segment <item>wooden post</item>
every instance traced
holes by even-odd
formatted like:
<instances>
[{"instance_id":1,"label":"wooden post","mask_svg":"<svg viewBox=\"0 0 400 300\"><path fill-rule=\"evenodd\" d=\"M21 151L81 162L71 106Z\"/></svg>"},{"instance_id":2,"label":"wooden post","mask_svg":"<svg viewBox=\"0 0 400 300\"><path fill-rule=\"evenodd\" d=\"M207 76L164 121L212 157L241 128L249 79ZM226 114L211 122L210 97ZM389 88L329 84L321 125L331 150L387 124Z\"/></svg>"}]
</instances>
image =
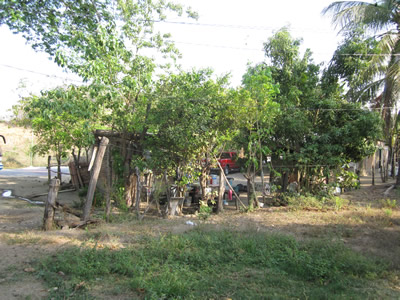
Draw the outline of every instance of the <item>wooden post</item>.
<instances>
[{"instance_id":1,"label":"wooden post","mask_svg":"<svg viewBox=\"0 0 400 300\"><path fill-rule=\"evenodd\" d=\"M83 215L82 220L85 222L89 220L89 218L92 206L93 199L97 183L98 178L101 168L102 162L107 146L109 142L109 139L105 137L102 137L98 151L93 166L90 179L87 196L83 212Z\"/></svg>"},{"instance_id":2,"label":"wooden post","mask_svg":"<svg viewBox=\"0 0 400 300\"><path fill-rule=\"evenodd\" d=\"M43 222L43 228L45 231L54 229L54 219L56 204L56 200L57 196L60 186L60 180L58 179L52 179L50 183L48 196L47 199L45 206Z\"/></svg>"},{"instance_id":3,"label":"wooden post","mask_svg":"<svg viewBox=\"0 0 400 300\"><path fill-rule=\"evenodd\" d=\"M51 177L51 156L48 156L48 182L50 185Z\"/></svg>"},{"instance_id":4,"label":"wooden post","mask_svg":"<svg viewBox=\"0 0 400 300\"><path fill-rule=\"evenodd\" d=\"M219 181L218 198L218 202L217 213L219 213L223 212L223 198L225 190L225 183L222 176L223 176L223 171L221 170L219 170L219 175L220 179Z\"/></svg>"}]
</instances>

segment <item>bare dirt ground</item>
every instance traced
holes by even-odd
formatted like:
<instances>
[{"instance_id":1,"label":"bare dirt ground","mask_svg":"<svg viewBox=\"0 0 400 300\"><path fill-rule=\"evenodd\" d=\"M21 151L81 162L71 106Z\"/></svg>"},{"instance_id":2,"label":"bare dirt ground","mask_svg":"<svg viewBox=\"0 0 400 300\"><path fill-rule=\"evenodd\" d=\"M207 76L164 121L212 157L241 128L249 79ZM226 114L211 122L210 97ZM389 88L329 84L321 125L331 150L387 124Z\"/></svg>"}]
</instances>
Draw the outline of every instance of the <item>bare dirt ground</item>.
<instances>
[{"instance_id":1,"label":"bare dirt ground","mask_svg":"<svg viewBox=\"0 0 400 300\"><path fill-rule=\"evenodd\" d=\"M48 291L40 279L34 276L31 261L72 245L88 245L96 243L98 247L108 246L117 248L134 243L138 235L157 235L168 232L181 233L190 230L194 227L185 223L190 220L211 230L222 230L228 228L238 230L289 234L299 239L311 239L315 238L342 241L350 247L364 254L388 261L392 268L400 270L400 192L394 188L385 199L383 192L390 186L391 182L382 184L378 178L375 186L370 186L370 178L364 178L361 190L348 191L343 197L349 200L349 204L340 210L292 210L285 207L265 207L252 213L242 213L235 210L233 205L229 205L224 214L211 216L207 221L201 222L194 216L177 217L172 219L161 219L148 216L141 223L131 218L110 224L102 223L88 230L76 229L57 230L45 233L41 229L43 214L43 206L33 205L25 201L18 199L0 197L0 299L42 299L47 297ZM46 178L25 177L21 178L0 177L0 189L12 189L14 195L25 197L47 192L48 187ZM79 199L77 192L60 193L57 201L70 205ZM391 288L400 291L400 279L392 277ZM45 195L34 200L45 200Z\"/></svg>"}]
</instances>

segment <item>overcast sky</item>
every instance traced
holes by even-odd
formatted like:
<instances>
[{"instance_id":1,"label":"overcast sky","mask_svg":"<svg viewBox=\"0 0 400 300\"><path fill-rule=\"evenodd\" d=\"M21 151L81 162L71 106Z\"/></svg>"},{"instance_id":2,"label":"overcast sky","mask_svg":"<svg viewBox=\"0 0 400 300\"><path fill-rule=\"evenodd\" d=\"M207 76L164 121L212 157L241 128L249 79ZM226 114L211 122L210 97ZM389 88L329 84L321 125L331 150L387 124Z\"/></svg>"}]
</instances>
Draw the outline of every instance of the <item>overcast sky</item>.
<instances>
[{"instance_id":1,"label":"overcast sky","mask_svg":"<svg viewBox=\"0 0 400 300\"><path fill-rule=\"evenodd\" d=\"M193 7L200 15L199 21L190 20L170 19L171 23L159 23L160 30L172 33L173 39L183 55L181 63L185 69L210 67L218 74L231 73L233 86L239 85L248 62L256 63L261 61L265 58L261 47L273 33L285 26L289 27L293 37L303 39L302 50L310 47L315 63L328 63L340 39L337 35L337 31L331 24L330 18L321 15L321 11L333 1L323 0L307 0L303 1L295 0L278 1L260 0L188 0L180 2ZM17 102L20 94L34 93L66 83L78 83L79 79L72 74L67 74L59 68L43 53L38 53L31 49L20 36L13 34L3 25L0 29L0 39L1 43L0 52L0 118L4 118L11 106ZM24 83L25 88L19 90L20 82ZM186 23L198 23L198 25L192 25Z\"/></svg>"}]
</instances>

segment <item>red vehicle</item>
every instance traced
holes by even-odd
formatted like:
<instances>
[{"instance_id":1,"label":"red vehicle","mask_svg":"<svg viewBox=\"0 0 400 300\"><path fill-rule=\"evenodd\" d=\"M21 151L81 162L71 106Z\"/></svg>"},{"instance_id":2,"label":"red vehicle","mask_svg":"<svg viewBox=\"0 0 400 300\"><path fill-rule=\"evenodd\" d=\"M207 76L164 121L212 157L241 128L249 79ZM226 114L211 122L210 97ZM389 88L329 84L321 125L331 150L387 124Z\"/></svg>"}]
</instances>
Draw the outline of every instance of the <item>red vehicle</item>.
<instances>
[{"instance_id":1,"label":"red vehicle","mask_svg":"<svg viewBox=\"0 0 400 300\"><path fill-rule=\"evenodd\" d=\"M240 169L236 162L237 154L236 152L222 152L219 160L218 160L220 164L224 171L225 175L227 175L234 170L238 170Z\"/></svg>"}]
</instances>

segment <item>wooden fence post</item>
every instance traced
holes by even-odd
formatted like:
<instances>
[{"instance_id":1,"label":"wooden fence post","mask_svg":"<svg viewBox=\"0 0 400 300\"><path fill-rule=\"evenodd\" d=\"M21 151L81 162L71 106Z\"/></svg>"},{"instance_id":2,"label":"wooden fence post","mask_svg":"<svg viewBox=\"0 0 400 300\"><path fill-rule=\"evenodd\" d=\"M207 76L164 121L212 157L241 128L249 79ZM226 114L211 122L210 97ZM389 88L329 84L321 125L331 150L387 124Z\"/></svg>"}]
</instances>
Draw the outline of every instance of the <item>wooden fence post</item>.
<instances>
[{"instance_id":1,"label":"wooden fence post","mask_svg":"<svg viewBox=\"0 0 400 300\"><path fill-rule=\"evenodd\" d=\"M50 185L51 177L51 156L48 156L48 182Z\"/></svg>"},{"instance_id":2,"label":"wooden fence post","mask_svg":"<svg viewBox=\"0 0 400 300\"><path fill-rule=\"evenodd\" d=\"M91 175L88 189L87 196L83 212L82 220L85 222L89 220L89 218L92 206L93 199L97 183L98 178L101 168L102 162L107 146L109 142L109 139L105 137L102 137L98 151L96 157L91 173Z\"/></svg>"},{"instance_id":3,"label":"wooden fence post","mask_svg":"<svg viewBox=\"0 0 400 300\"><path fill-rule=\"evenodd\" d=\"M45 231L49 230L54 229L54 219L56 204L56 200L60 186L60 180L58 179L52 179L50 183L49 191L47 199L45 206L43 222L43 228Z\"/></svg>"}]
</instances>

